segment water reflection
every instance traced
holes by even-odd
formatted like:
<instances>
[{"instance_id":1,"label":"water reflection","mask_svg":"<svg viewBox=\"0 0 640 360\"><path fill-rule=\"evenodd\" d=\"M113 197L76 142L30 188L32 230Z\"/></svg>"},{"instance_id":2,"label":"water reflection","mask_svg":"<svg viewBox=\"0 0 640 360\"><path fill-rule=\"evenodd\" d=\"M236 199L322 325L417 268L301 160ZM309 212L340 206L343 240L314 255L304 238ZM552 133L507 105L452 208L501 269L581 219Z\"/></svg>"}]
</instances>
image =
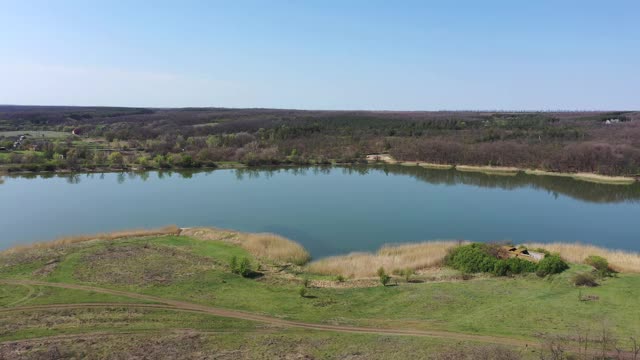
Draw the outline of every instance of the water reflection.
<instances>
[{"instance_id":1,"label":"water reflection","mask_svg":"<svg viewBox=\"0 0 640 360\"><path fill-rule=\"evenodd\" d=\"M344 174L365 176L372 171L381 171L388 175L405 175L430 184L440 184L452 186L461 184L487 188L497 188L507 190L513 190L527 188L546 191L556 198L561 195L588 202L601 203L640 202L640 184L622 185L601 184L578 180L568 177L533 175L522 173L511 175L493 175L477 172L467 172L452 170L429 169L413 166L389 165L363 165L361 166L346 166L337 168ZM285 172L299 176L306 176L310 170L313 175L328 174L337 167L323 167L267 168L235 169L237 179L265 177L270 178L276 173Z\"/></svg>"},{"instance_id":2,"label":"water reflection","mask_svg":"<svg viewBox=\"0 0 640 360\"><path fill-rule=\"evenodd\" d=\"M640 183L629 185L615 185L601 184L581 181L568 177L529 175L522 173L511 175L493 175L482 173L451 170L429 169L414 166L386 165L366 165L334 167L330 166L305 167L263 168L244 168L232 170L237 180L254 179L264 178L268 179L279 173L291 174L295 176L322 175L327 175L334 171L339 171L347 175L358 175L363 176L373 172L381 172L387 175L400 175L409 176L425 183L453 186L461 184L487 188L497 188L507 190L513 190L527 188L546 191L556 198L561 195L586 202L601 203L640 202ZM155 177L160 180L177 176L183 179L192 179L194 175L207 176L213 172L222 170L206 169L208 170L166 170L143 172L121 172L116 174L116 180L118 184L123 184L128 181L135 181L139 180L146 182ZM68 184L79 184L84 178L92 180L105 180L105 173L70 173L64 174L45 173L41 174L31 174L9 175L0 177L0 185L4 184L7 179L15 178L38 179L63 178Z\"/></svg>"},{"instance_id":3,"label":"water reflection","mask_svg":"<svg viewBox=\"0 0 640 360\"><path fill-rule=\"evenodd\" d=\"M601 184L578 180L568 177L532 175L521 173L514 175L491 175L483 173L451 170L438 170L396 165L375 166L375 168L393 174L407 175L431 184L456 185L460 184L477 186L484 188L498 188L508 190L514 190L522 188L532 188L538 190L545 190L556 197L560 194L579 200L588 202L601 203L636 202L640 201L640 184L620 185Z\"/></svg>"}]
</instances>

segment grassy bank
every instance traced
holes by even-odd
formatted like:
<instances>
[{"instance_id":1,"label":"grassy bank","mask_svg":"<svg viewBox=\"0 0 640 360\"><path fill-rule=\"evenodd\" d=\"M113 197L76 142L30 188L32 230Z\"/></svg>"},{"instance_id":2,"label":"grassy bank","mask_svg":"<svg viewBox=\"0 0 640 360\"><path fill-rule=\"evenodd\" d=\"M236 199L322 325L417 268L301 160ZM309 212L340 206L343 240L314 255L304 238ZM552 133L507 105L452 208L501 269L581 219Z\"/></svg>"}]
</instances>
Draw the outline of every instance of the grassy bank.
<instances>
[{"instance_id":1,"label":"grassy bank","mask_svg":"<svg viewBox=\"0 0 640 360\"><path fill-rule=\"evenodd\" d=\"M392 273L407 270L417 270L441 266L443 265L443 259L450 249L461 244L456 241L433 241L424 243L387 246L383 247L375 253L366 253L362 252L326 258L310 263L307 269L311 272L328 275L340 275L348 277L369 277L376 276L376 271L381 267Z\"/></svg>"},{"instance_id":2,"label":"grassy bank","mask_svg":"<svg viewBox=\"0 0 640 360\"><path fill-rule=\"evenodd\" d=\"M616 277L599 280L600 286L593 288L576 287L572 282L573 275L591 271L591 266L575 263L564 273L542 278L532 274L510 277L475 275L443 281L418 272L408 281L401 275L395 275L392 266L442 267L441 259L455 243L413 244L384 248L362 261L340 264L339 269L361 266L365 268L385 266L392 279L389 286L359 287L357 279L339 279L312 269L323 261L302 268L291 261L305 259L300 246L279 236L247 234L233 231L200 228L183 230L180 234L139 235L121 238L105 236L94 241L58 242L50 246L25 247L0 253L0 281L18 282L0 285L0 308L24 308L12 314L0 312L0 341L66 334L117 333L129 332L136 340L160 329L168 342L173 331L191 329L193 337L199 338L201 331L214 334L193 346L204 349L209 345L249 357L255 353L274 354L295 353L323 358L347 357L354 348L362 348L364 359L423 351L433 355L455 351L451 344L462 342L471 354L477 346L465 336L485 336L499 343L511 338L510 346L519 356L540 358L533 350L551 338L568 349L576 345L574 339L588 328L594 334L605 326L617 340L617 346L628 347L629 337L640 333L640 312L636 300L640 294L640 275L622 272ZM125 299L128 293L154 297L160 304L162 299L268 316L278 320L301 321L310 324L424 331L442 331L447 336L422 338L325 332L289 328L262 322L229 321L207 315L174 315L171 309L149 309L126 305L130 303L146 303L143 298ZM120 303L99 309L26 308L34 305L86 303ZM104 346L91 341L89 346L99 353L109 348L132 351L113 336L105 338ZM244 276L234 273L230 264L233 258L248 258L252 272ZM117 296L83 289L49 288L46 284L81 286L120 292ZM46 285L20 285L20 281L40 281ZM378 347L380 340L390 346L389 352ZM68 344L51 338L44 344ZM312 352L302 351L311 343L317 343ZM277 345L267 346L262 342L272 342ZM371 276L368 269L361 276ZM516 344L530 344L528 349ZM303 297L300 290L307 286ZM282 337L291 341L279 342Z\"/></svg>"}]
</instances>

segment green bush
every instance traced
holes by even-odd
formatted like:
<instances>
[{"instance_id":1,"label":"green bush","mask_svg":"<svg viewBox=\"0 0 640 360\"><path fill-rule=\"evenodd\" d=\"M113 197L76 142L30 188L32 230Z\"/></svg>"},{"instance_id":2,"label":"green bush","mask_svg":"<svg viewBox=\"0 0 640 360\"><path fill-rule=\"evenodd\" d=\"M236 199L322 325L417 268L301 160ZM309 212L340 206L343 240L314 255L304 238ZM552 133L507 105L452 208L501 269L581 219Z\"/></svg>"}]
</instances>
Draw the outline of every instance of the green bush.
<instances>
[{"instance_id":1,"label":"green bush","mask_svg":"<svg viewBox=\"0 0 640 360\"><path fill-rule=\"evenodd\" d=\"M501 259L496 261L494 265L493 274L497 276L504 276L518 274L535 272L537 269L537 265L533 262L517 258L511 258L503 260Z\"/></svg>"},{"instance_id":2,"label":"green bush","mask_svg":"<svg viewBox=\"0 0 640 360\"><path fill-rule=\"evenodd\" d=\"M231 271L236 274L238 274L244 277L248 277L252 272L250 260L244 256L239 262L236 256L231 257L230 265Z\"/></svg>"},{"instance_id":3,"label":"green bush","mask_svg":"<svg viewBox=\"0 0 640 360\"><path fill-rule=\"evenodd\" d=\"M525 260L518 258L510 258L506 260L506 262L509 268L510 273L513 274L531 273L537 271L537 264L531 261Z\"/></svg>"},{"instance_id":4,"label":"green bush","mask_svg":"<svg viewBox=\"0 0 640 360\"><path fill-rule=\"evenodd\" d=\"M390 279L390 276L386 274L384 268L380 267L377 271L378 276L382 285L385 286L389 283Z\"/></svg>"},{"instance_id":5,"label":"green bush","mask_svg":"<svg viewBox=\"0 0 640 360\"><path fill-rule=\"evenodd\" d=\"M338 282L344 282L345 280L344 276L342 275L337 275L335 279Z\"/></svg>"},{"instance_id":6,"label":"green bush","mask_svg":"<svg viewBox=\"0 0 640 360\"><path fill-rule=\"evenodd\" d=\"M598 286L598 282L597 284L595 277L592 274L588 273L577 273L579 274L575 274L572 278L572 282L577 286L582 286L593 287Z\"/></svg>"},{"instance_id":7,"label":"green bush","mask_svg":"<svg viewBox=\"0 0 640 360\"><path fill-rule=\"evenodd\" d=\"M610 276L612 272L608 264L608 260L600 256L592 255L585 258L585 263L593 267L596 271L599 276L602 277Z\"/></svg>"},{"instance_id":8,"label":"green bush","mask_svg":"<svg viewBox=\"0 0 640 360\"><path fill-rule=\"evenodd\" d=\"M300 287L298 291L299 295L304 298L305 296L306 298L307 292L307 288L305 287Z\"/></svg>"},{"instance_id":9,"label":"green bush","mask_svg":"<svg viewBox=\"0 0 640 360\"><path fill-rule=\"evenodd\" d=\"M547 276L548 275L557 274L562 272L569 268L568 264L563 260L561 259L559 255L555 254L547 256L543 259L538 262L537 267L536 274L541 277Z\"/></svg>"},{"instance_id":10,"label":"green bush","mask_svg":"<svg viewBox=\"0 0 640 360\"><path fill-rule=\"evenodd\" d=\"M236 256L233 256L230 261L229 267L233 273L236 273L238 266L238 260Z\"/></svg>"},{"instance_id":11,"label":"green bush","mask_svg":"<svg viewBox=\"0 0 640 360\"><path fill-rule=\"evenodd\" d=\"M403 277L404 277L406 282L409 282L411 278L411 276L415 273L413 269L409 268L406 268L400 272Z\"/></svg>"},{"instance_id":12,"label":"green bush","mask_svg":"<svg viewBox=\"0 0 640 360\"><path fill-rule=\"evenodd\" d=\"M472 244L456 247L451 250L445 258L445 264L448 266L466 273L494 272L495 264L499 261L497 257L491 253L490 245L478 243L472 243Z\"/></svg>"},{"instance_id":13,"label":"green bush","mask_svg":"<svg viewBox=\"0 0 640 360\"><path fill-rule=\"evenodd\" d=\"M508 275L509 271L509 267L506 261L504 260L499 260L494 264L494 268L492 273L497 276L504 276Z\"/></svg>"}]
</instances>

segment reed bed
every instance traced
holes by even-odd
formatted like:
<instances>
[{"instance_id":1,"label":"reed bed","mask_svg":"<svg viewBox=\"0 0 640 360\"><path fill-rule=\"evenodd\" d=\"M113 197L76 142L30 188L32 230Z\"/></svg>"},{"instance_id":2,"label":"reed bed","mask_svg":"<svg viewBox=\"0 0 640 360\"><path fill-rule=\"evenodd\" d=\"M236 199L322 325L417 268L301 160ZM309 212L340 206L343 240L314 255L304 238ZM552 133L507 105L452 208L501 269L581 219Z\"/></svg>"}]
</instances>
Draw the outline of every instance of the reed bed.
<instances>
[{"instance_id":1,"label":"reed bed","mask_svg":"<svg viewBox=\"0 0 640 360\"><path fill-rule=\"evenodd\" d=\"M310 272L327 275L340 275L348 277L359 278L375 276L378 269L382 267L389 273L395 272L407 269L418 270L442 266L443 261L449 249L464 243L459 241L430 241L421 243L394 245L385 245L375 253L368 253L358 252L345 255L326 258L310 263L307 268Z\"/></svg>"},{"instance_id":2,"label":"reed bed","mask_svg":"<svg viewBox=\"0 0 640 360\"><path fill-rule=\"evenodd\" d=\"M160 228L152 229L139 229L119 231L114 232L89 235L81 235L62 237L51 241L39 242L31 244L15 246L2 252L2 253L7 254L15 253L35 249L48 249L62 247L93 240L114 240L124 238L149 236L172 235L178 235L180 232L180 228L174 225L171 225Z\"/></svg>"},{"instance_id":3,"label":"reed bed","mask_svg":"<svg viewBox=\"0 0 640 360\"><path fill-rule=\"evenodd\" d=\"M229 242L240 246L256 257L268 259L274 261L302 265L306 263L310 260L310 254L299 244L289 239L275 234L267 233L245 233L227 230L223 230L212 228L191 228L183 230L182 235L196 238L204 240L216 240Z\"/></svg>"},{"instance_id":4,"label":"reed bed","mask_svg":"<svg viewBox=\"0 0 640 360\"><path fill-rule=\"evenodd\" d=\"M586 258L591 255L597 255L603 257L608 260L610 267L617 271L621 272L640 273L640 253L617 250L612 250L590 245L575 243L531 243L526 245L529 249L542 248L554 253L559 253L562 258L571 263L583 263Z\"/></svg>"}]
</instances>

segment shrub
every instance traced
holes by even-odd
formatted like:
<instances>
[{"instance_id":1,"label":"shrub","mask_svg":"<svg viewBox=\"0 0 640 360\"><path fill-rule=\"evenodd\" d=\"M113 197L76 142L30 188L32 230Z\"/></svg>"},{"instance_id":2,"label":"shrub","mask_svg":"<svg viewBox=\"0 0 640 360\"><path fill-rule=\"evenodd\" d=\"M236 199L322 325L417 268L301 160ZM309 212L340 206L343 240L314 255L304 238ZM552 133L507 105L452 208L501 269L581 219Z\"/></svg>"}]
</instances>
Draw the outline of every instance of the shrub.
<instances>
[{"instance_id":1,"label":"shrub","mask_svg":"<svg viewBox=\"0 0 640 360\"><path fill-rule=\"evenodd\" d=\"M506 260L509 270L510 274L518 274L535 272L537 269L537 264L533 262L525 260L518 258L510 258Z\"/></svg>"},{"instance_id":2,"label":"shrub","mask_svg":"<svg viewBox=\"0 0 640 360\"><path fill-rule=\"evenodd\" d=\"M230 265L231 271L236 274L240 275L244 277L248 277L252 272L250 260L246 257L243 257L239 262L236 256L231 257Z\"/></svg>"},{"instance_id":3,"label":"shrub","mask_svg":"<svg viewBox=\"0 0 640 360\"><path fill-rule=\"evenodd\" d=\"M598 286L598 284L595 279L595 278L592 274L588 273L578 273L573 276L572 279L573 284L577 286L582 286L593 287Z\"/></svg>"},{"instance_id":4,"label":"shrub","mask_svg":"<svg viewBox=\"0 0 640 360\"><path fill-rule=\"evenodd\" d=\"M390 279L390 276L386 274L384 268L380 267L377 272L378 275L381 283L384 287L385 286L389 283Z\"/></svg>"},{"instance_id":5,"label":"shrub","mask_svg":"<svg viewBox=\"0 0 640 360\"><path fill-rule=\"evenodd\" d=\"M612 270L610 269L608 261L603 257L595 255L590 255L585 259L585 263L594 267L598 275L601 277L611 276Z\"/></svg>"},{"instance_id":6,"label":"shrub","mask_svg":"<svg viewBox=\"0 0 640 360\"><path fill-rule=\"evenodd\" d=\"M310 283L310 280L308 278L304 278L303 281L303 286L304 288L308 288Z\"/></svg>"},{"instance_id":7,"label":"shrub","mask_svg":"<svg viewBox=\"0 0 640 360\"><path fill-rule=\"evenodd\" d=\"M510 258L505 260L497 260L495 264L492 273L497 276L502 276L534 272L537 270L537 265L533 262L517 258Z\"/></svg>"},{"instance_id":8,"label":"shrub","mask_svg":"<svg viewBox=\"0 0 640 360\"><path fill-rule=\"evenodd\" d=\"M238 266L238 261L236 256L233 256L230 261L230 265L229 263L230 268L233 273L236 273Z\"/></svg>"},{"instance_id":9,"label":"shrub","mask_svg":"<svg viewBox=\"0 0 640 360\"><path fill-rule=\"evenodd\" d=\"M491 254L491 249L488 244L473 243L472 244L460 246L452 249L445 258L445 264L453 268L461 271L465 273L492 272L494 271L495 265L499 260L495 256Z\"/></svg>"},{"instance_id":10,"label":"shrub","mask_svg":"<svg viewBox=\"0 0 640 360\"><path fill-rule=\"evenodd\" d=\"M307 294L307 290L306 287L300 287L298 291L299 295L304 298L304 296L305 298Z\"/></svg>"},{"instance_id":11,"label":"shrub","mask_svg":"<svg viewBox=\"0 0 640 360\"><path fill-rule=\"evenodd\" d=\"M336 281L340 282L344 282L345 280L344 276L343 275L339 275L335 277Z\"/></svg>"},{"instance_id":12,"label":"shrub","mask_svg":"<svg viewBox=\"0 0 640 360\"><path fill-rule=\"evenodd\" d=\"M563 260L561 259L559 255L555 254L546 257L538 262L536 272L538 276L543 277L549 275L560 273L564 271L569 268L568 264Z\"/></svg>"},{"instance_id":13,"label":"shrub","mask_svg":"<svg viewBox=\"0 0 640 360\"><path fill-rule=\"evenodd\" d=\"M405 269L400 272L403 277L404 277L406 282L409 282L411 277L414 273L414 270L410 268L406 268L408 269Z\"/></svg>"},{"instance_id":14,"label":"shrub","mask_svg":"<svg viewBox=\"0 0 640 360\"><path fill-rule=\"evenodd\" d=\"M494 264L494 268L492 272L492 273L497 276L504 276L508 275L509 270L509 266L505 260L499 260Z\"/></svg>"}]
</instances>

